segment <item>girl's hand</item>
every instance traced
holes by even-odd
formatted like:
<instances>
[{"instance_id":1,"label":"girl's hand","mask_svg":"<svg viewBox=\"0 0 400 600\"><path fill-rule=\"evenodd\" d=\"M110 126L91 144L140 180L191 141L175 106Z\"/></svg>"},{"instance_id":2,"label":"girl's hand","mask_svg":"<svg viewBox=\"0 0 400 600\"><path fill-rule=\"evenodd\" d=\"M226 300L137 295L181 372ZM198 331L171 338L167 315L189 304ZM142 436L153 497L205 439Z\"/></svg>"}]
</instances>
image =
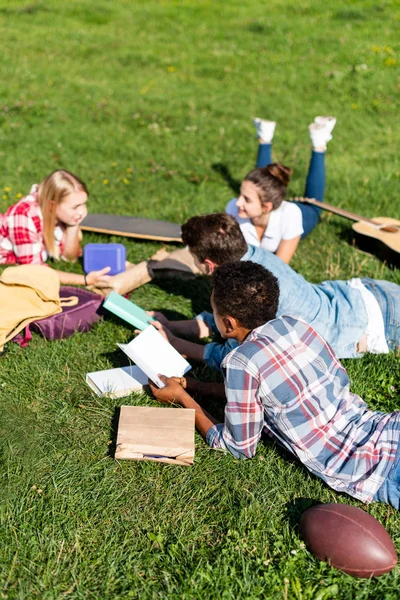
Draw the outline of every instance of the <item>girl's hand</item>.
<instances>
[{"instance_id":1,"label":"girl's hand","mask_svg":"<svg viewBox=\"0 0 400 600\"><path fill-rule=\"evenodd\" d=\"M89 272L86 276L86 280L87 286L97 286L102 288L106 287L110 287L110 281L113 277L106 275L110 271L110 267L106 267L97 271L93 271Z\"/></svg>"},{"instance_id":2,"label":"girl's hand","mask_svg":"<svg viewBox=\"0 0 400 600\"><path fill-rule=\"evenodd\" d=\"M149 385L152 392L156 399L160 402L167 404L180 403L180 399L184 391L184 383L186 386L186 381L184 377L180 378L174 377L167 377L163 375L159 375L162 382L166 384L164 388L158 388L153 382L149 380Z\"/></svg>"}]
</instances>

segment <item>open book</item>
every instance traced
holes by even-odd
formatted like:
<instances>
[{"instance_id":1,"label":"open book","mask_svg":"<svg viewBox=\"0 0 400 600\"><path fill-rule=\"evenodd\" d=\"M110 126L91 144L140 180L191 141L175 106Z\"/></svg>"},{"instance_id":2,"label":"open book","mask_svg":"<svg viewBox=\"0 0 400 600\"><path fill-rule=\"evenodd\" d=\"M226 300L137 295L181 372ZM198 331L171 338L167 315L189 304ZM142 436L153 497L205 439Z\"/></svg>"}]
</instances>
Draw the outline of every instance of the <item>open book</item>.
<instances>
[{"instance_id":1,"label":"open book","mask_svg":"<svg viewBox=\"0 0 400 600\"><path fill-rule=\"evenodd\" d=\"M132 366L121 367L88 373L86 376L86 382L97 395L112 398L118 398L126 396L134 392L143 390L143 385L147 385L148 381L147 375L137 366L131 365Z\"/></svg>"},{"instance_id":2,"label":"open book","mask_svg":"<svg viewBox=\"0 0 400 600\"><path fill-rule=\"evenodd\" d=\"M181 377L192 368L191 366L173 347L153 326L147 328L142 332L128 344L117 344L133 362L161 389L164 385L158 376L161 374L170 377L172 376Z\"/></svg>"}]
</instances>

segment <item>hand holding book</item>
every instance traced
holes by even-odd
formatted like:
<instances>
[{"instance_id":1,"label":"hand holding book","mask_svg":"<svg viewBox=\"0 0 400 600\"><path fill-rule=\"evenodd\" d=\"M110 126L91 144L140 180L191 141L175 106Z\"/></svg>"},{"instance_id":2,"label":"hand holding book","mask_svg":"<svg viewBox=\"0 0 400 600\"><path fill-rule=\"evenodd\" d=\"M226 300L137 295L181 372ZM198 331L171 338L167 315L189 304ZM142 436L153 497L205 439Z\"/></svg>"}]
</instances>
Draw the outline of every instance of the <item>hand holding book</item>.
<instances>
[{"instance_id":1,"label":"hand holding book","mask_svg":"<svg viewBox=\"0 0 400 600\"><path fill-rule=\"evenodd\" d=\"M151 323L152 325L160 334L165 339L173 346L175 347L175 343L177 338L168 327L164 324L156 320Z\"/></svg>"},{"instance_id":2,"label":"hand holding book","mask_svg":"<svg viewBox=\"0 0 400 600\"><path fill-rule=\"evenodd\" d=\"M158 401L167 404L179 404L183 394L186 394L185 390L186 386L186 379L183 377L167 377L163 375L159 375L159 378L164 385L162 388L157 387L150 379L149 381L149 385L153 394Z\"/></svg>"},{"instance_id":3,"label":"hand holding book","mask_svg":"<svg viewBox=\"0 0 400 600\"><path fill-rule=\"evenodd\" d=\"M148 327L128 344L117 344L136 365L146 373L150 380L160 387L164 387L164 382L159 378L159 373L163 373L168 377L182 377L185 373L191 369L190 365L173 347L154 327Z\"/></svg>"},{"instance_id":4,"label":"hand holding book","mask_svg":"<svg viewBox=\"0 0 400 600\"><path fill-rule=\"evenodd\" d=\"M123 296L112 291L103 303L103 307L116 315L140 330L146 329L154 320L154 318L148 314L140 307Z\"/></svg>"}]
</instances>

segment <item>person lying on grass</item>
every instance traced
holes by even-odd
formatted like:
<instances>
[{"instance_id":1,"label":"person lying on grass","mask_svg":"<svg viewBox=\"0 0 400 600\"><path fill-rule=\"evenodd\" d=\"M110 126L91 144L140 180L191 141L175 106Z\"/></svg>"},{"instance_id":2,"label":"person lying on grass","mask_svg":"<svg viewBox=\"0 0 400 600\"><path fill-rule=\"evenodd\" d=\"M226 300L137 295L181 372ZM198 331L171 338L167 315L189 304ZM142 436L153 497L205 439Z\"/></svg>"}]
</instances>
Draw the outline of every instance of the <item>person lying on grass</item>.
<instances>
[{"instance_id":1,"label":"person lying on grass","mask_svg":"<svg viewBox=\"0 0 400 600\"><path fill-rule=\"evenodd\" d=\"M241 184L239 197L231 200L226 207L226 212L237 220L247 243L273 252L284 262L289 263L295 252L300 240L310 233L319 222L320 209L312 205L285 201L286 191L291 175L292 170L279 163L272 163L272 143L276 122L258 119L254 121L259 142L256 168L247 174ZM171 272L199 275L198 270L186 248L170 252L160 251L150 258L135 265L128 265L126 271L109 278L108 284L100 283L95 290L106 295L112 290L120 294L130 292L167 271ZM312 149L304 196L323 201L325 188L325 159L326 145L332 138L332 131L336 123L336 118L318 116L309 127Z\"/></svg>"},{"instance_id":2,"label":"person lying on grass","mask_svg":"<svg viewBox=\"0 0 400 600\"><path fill-rule=\"evenodd\" d=\"M249 172L242 181L239 197L231 200L225 210L237 220L247 243L255 246L259 246L274 253L285 262L289 264L301 239L308 235L315 227L319 220L320 208L310 205L285 201L286 191L293 170L281 164L272 162L272 141L276 123L256 118L254 122L259 143L256 168ZM304 194L307 197L323 201L325 186L325 159L326 145L332 138L332 131L336 123L336 118L318 116L309 127L309 131L312 144L312 151Z\"/></svg>"},{"instance_id":3,"label":"person lying on grass","mask_svg":"<svg viewBox=\"0 0 400 600\"><path fill-rule=\"evenodd\" d=\"M150 382L151 390L158 401L195 410L196 427L211 447L225 449L238 458L252 458L263 433L267 434L293 454L313 473L335 490L346 493L364 502L377 501L388 502L399 509L400 495L400 411L387 414L370 410L359 396L351 392L347 374L330 345L308 324L291 316L276 317L279 298L278 280L273 274L260 265L248 261L228 263L216 269L213 278L211 301L215 322L222 337L235 340L237 346L224 359L222 365L226 403L224 423L219 423L190 396L189 390L208 392L207 384L187 378L187 390L174 378L163 377L166 387L160 389Z\"/></svg>"},{"instance_id":4,"label":"person lying on grass","mask_svg":"<svg viewBox=\"0 0 400 600\"><path fill-rule=\"evenodd\" d=\"M182 227L182 239L189 249L199 270L210 275L216 267L230 261L249 261L263 265L277 277L280 288L280 296L277 314L282 314L299 317L311 325L332 346L338 358L352 358L361 356L362 352L385 353L400 346L400 286L390 282L366 278L360 279L326 281L320 284L311 284L271 252L259 247L247 246L238 224L234 218L224 213L214 213L190 218ZM166 335L174 347L190 359L203 361L209 366L217 368L236 342L232 339L225 345L214 343L201 345L183 340L178 336L204 338L217 330L211 314L203 312L193 320L170 322L160 313L151 313L158 321L155 326Z\"/></svg>"},{"instance_id":5,"label":"person lying on grass","mask_svg":"<svg viewBox=\"0 0 400 600\"><path fill-rule=\"evenodd\" d=\"M49 175L38 185L33 185L29 193L8 209L5 214L0 214L0 265L25 264L44 264L48 258L58 260L75 261L81 254L81 245L82 235L79 225L87 214L88 189L83 181L68 171L64 170L56 170ZM92 286L98 284L106 285L110 278L107 273L111 269L107 268L89 273L85 276L61 271L57 271L61 283Z\"/></svg>"}]
</instances>

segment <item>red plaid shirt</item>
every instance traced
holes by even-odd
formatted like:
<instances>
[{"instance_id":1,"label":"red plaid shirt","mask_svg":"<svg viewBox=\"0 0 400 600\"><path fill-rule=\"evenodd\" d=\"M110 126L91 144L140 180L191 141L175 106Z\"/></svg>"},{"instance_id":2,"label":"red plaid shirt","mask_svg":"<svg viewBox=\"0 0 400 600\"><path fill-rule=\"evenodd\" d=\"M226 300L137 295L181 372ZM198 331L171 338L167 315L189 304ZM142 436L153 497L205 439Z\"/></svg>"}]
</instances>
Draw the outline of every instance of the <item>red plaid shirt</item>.
<instances>
[{"instance_id":1,"label":"red plaid shirt","mask_svg":"<svg viewBox=\"0 0 400 600\"><path fill-rule=\"evenodd\" d=\"M0 264L41 264L46 261L48 256L45 247L43 237L43 218L37 196L37 185L33 185L31 189L30 194L24 197L18 202L10 207L4 215L0 215ZM55 227L55 234L56 243L62 246L62 238L63 234L60 227Z\"/></svg>"}]
</instances>

